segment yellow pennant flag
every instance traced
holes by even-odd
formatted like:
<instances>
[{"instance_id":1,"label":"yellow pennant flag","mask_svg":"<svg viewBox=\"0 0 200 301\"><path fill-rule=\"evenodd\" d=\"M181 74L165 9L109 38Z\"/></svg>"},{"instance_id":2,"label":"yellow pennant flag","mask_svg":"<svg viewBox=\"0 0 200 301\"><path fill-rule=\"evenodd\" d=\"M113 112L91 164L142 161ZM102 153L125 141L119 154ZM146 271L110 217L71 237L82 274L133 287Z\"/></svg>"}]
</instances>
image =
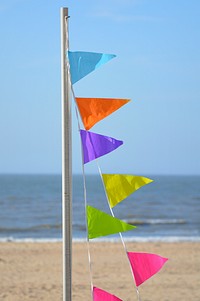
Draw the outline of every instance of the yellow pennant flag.
<instances>
[{"instance_id":1,"label":"yellow pennant flag","mask_svg":"<svg viewBox=\"0 0 200 301\"><path fill-rule=\"evenodd\" d=\"M145 177L131 175L121 174L102 174L102 176L110 206L113 208L115 206L131 194L143 186L152 182L154 181L150 179Z\"/></svg>"},{"instance_id":2,"label":"yellow pennant flag","mask_svg":"<svg viewBox=\"0 0 200 301\"><path fill-rule=\"evenodd\" d=\"M88 130L93 127L96 123L103 119L117 110L131 100L127 99L123 99L103 98L80 98L76 97L76 101L85 129Z\"/></svg>"}]
</instances>

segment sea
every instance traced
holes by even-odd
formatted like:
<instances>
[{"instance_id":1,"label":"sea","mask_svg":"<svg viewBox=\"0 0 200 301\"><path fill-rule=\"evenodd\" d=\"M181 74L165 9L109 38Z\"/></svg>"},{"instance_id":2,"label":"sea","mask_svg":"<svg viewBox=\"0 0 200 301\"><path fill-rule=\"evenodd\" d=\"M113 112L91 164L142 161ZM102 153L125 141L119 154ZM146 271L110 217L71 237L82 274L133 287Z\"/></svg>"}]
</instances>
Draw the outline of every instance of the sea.
<instances>
[{"instance_id":1,"label":"sea","mask_svg":"<svg viewBox=\"0 0 200 301\"><path fill-rule=\"evenodd\" d=\"M164 241L168 242L191 241L200 241L200 176L147 176L155 181L143 187L131 195L115 207L113 208L114 216L126 222L138 226L134 230L126 232L122 234L125 241ZM12 241L21 242L53 242L62 241L62 182L61 175L2 175L0 177L0 242ZM83 179L83 175L73 175L72 228L72 236L74 241L85 241L87 236L86 229L85 204ZM86 191L87 204L92 206L107 213L110 212L100 175L85 175ZM118 241L120 235L116 234L100 238L100 240L111 241Z\"/></svg>"}]
</instances>

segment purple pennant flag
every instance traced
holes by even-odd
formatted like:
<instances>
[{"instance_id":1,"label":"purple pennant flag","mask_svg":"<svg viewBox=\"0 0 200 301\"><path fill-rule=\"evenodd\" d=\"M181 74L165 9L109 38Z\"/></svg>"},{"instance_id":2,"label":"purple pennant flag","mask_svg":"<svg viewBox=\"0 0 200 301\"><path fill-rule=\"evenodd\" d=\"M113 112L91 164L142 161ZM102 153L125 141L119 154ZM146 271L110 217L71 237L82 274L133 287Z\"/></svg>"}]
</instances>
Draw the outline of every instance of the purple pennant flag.
<instances>
[{"instance_id":1,"label":"purple pennant flag","mask_svg":"<svg viewBox=\"0 0 200 301\"><path fill-rule=\"evenodd\" d=\"M102 135L87 131L83 130L80 130L80 132L82 143L84 159L84 164L89 162L95 159L113 151L123 144L123 141L117 140L113 138Z\"/></svg>"}]
</instances>

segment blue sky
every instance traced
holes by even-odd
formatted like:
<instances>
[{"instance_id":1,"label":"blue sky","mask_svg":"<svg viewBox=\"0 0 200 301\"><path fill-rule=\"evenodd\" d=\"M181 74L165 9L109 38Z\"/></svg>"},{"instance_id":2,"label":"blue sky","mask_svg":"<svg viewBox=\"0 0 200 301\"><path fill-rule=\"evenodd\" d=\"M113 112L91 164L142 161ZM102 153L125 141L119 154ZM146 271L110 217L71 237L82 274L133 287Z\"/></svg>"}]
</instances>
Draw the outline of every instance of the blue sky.
<instances>
[{"instance_id":1,"label":"blue sky","mask_svg":"<svg viewBox=\"0 0 200 301\"><path fill-rule=\"evenodd\" d=\"M75 51L91 51L117 54L116 58L74 85L75 95L81 97L103 97L132 98L131 102L92 128L92 131L124 141L124 146L98 160L103 172L112 173L127 173L144 175L159 174L200 174L200 141L199 137L200 125L200 36L199 32L200 24L199 14L200 4L198 0L187 1L143 0L63 1L55 0L1 0L0 7L0 80L1 84L0 109L0 135L1 139L0 156L0 173L61 173L61 107L60 78L60 7L68 7L70 15L69 31L70 35L70 50ZM81 157L79 136L74 108L73 109L73 173L81 173ZM97 167L94 161L86 165L86 173L97 173Z\"/></svg>"}]
</instances>

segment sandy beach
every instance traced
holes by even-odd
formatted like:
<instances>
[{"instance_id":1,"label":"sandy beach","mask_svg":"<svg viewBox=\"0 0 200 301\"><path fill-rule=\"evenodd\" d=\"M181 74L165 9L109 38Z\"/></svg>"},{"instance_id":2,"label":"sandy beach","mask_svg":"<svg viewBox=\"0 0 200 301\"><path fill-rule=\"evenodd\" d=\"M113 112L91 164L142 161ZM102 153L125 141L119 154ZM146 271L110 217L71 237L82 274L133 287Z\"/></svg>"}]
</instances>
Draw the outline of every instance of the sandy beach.
<instances>
[{"instance_id":1,"label":"sandy beach","mask_svg":"<svg viewBox=\"0 0 200 301\"><path fill-rule=\"evenodd\" d=\"M20 301L37 300L54 301L62 300L62 247L61 243L17 243L9 242L0 244L0 300L9 301ZM134 251L154 253L170 258L161 271L142 285L139 290L142 301L200 301L200 243L195 242L168 243L159 242L155 243L126 243L127 251ZM122 245L119 243L94 242L90 244L90 249L92 262L93 284L113 294L126 301L137 300L137 296L128 261ZM87 300L91 300L90 287L90 277L87 250L87 244L83 243L73 243L73 301Z\"/></svg>"}]
</instances>

